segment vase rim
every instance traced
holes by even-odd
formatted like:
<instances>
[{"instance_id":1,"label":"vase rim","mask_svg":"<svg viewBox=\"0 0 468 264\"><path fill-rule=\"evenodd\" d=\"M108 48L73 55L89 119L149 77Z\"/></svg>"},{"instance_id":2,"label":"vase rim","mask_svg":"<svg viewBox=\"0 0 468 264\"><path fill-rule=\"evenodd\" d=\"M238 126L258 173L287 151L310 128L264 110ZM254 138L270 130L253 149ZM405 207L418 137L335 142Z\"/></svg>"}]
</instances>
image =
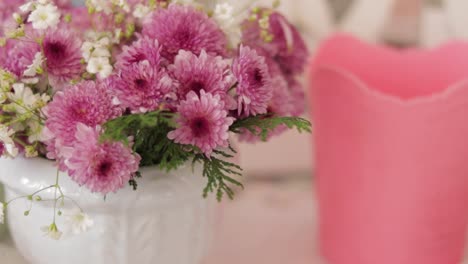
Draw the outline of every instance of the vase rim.
<instances>
[{"instance_id":1,"label":"vase rim","mask_svg":"<svg viewBox=\"0 0 468 264\"><path fill-rule=\"evenodd\" d=\"M401 105L417 105L442 100L468 87L468 42L458 41L453 41L431 48L412 49L401 51L392 48L366 42L349 34L339 33L324 41L315 57L311 60L310 75L312 80L325 72L332 73L353 83L358 87L360 91L375 98ZM439 65L433 65L427 66L428 62L437 62L440 58L444 58L440 67L442 72L438 76L432 73L439 70ZM433 79L437 81L429 90L425 84ZM453 60L445 55L450 54L452 57L460 51L460 56ZM395 68L401 67L403 69L414 69L413 71L407 72ZM451 66L444 69L444 65ZM362 58L358 62L356 58ZM422 66L417 68L411 66ZM466 57L466 61L461 59Z\"/></svg>"},{"instance_id":2,"label":"vase rim","mask_svg":"<svg viewBox=\"0 0 468 264\"><path fill-rule=\"evenodd\" d=\"M202 192L204 185L204 179L201 175L199 166L193 169L189 164L185 164L175 171L168 173L160 170L155 166L141 168L142 178L137 180L139 188L135 191L128 185L114 193L106 194L106 200L102 194L91 193L89 190L73 181L66 173L61 173L60 184L66 196L72 198L89 211L113 210L117 208L131 210L140 208L149 209L145 207L169 208L175 204L179 204L184 201L189 202L202 196ZM33 158L29 159L22 157L15 159L0 158L0 166L2 170L0 173L0 181L4 183L5 187L12 190L21 196L30 194L36 191L54 184L55 180L57 167L53 166L54 162L49 160L38 158ZM40 194L43 200L53 199L55 192L51 189ZM151 201L151 205L147 203Z\"/></svg>"},{"instance_id":3,"label":"vase rim","mask_svg":"<svg viewBox=\"0 0 468 264\"><path fill-rule=\"evenodd\" d=\"M403 107L418 107L418 106L436 103L442 100L446 100L463 92L468 93L468 78L460 80L450 85L446 88L436 93L407 99L383 92L368 85L360 78L351 72L335 65L320 65L312 71L312 80L317 76L326 73L331 73L346 80L355 85L359 92L376 100L389 103ZM324 87L326 90L328 87Z\"/></svg>"}]
</instances>

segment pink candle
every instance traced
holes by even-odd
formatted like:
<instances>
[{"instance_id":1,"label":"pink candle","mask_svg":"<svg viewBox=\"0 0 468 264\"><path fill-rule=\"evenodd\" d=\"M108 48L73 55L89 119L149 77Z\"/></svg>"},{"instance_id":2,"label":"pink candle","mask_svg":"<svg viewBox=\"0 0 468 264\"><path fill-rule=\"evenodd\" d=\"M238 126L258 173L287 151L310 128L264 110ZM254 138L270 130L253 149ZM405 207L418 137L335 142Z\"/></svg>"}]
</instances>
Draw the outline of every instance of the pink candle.
<instances>
[{"instance_id":1,"label":"pink candle","mask_svg":"<svg viewBox=\"0 0 468 264\"><path fill-rule=\"evenodd\" d=\"M463 256L468 220L468 43L454 42L431 51L417 50L397 51L382 47L368 45L348 36L338 35L326 41L312 64L311 93L316 144L317 168L317 182L320 210L320 238L322 255L332 264L459 264Z\"/></svg>"}]
</instances>

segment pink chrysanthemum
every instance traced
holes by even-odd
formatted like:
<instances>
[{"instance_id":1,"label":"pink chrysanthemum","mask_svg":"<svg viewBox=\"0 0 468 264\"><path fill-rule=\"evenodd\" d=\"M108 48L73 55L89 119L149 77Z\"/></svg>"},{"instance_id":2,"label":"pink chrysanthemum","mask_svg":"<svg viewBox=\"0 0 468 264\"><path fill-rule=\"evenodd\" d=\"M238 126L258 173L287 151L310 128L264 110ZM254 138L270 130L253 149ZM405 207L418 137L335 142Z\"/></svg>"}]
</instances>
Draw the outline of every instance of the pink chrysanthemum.
<instances>
[{"instance_id":1,"label":"pink chrysanthemum","mask_svg":"<svg viewBox=\"0 0 468 264\"><path fill-rule=\"evenodd\" d=\"M18 8L22 3L23 5L22 1L14 0L3 0L1 1L0 2L0 34L2 30L2 27L7 20L11 20L12 18L12 13L17 12Z\"/></svg>"},{"instance_id":2,"label":"pink chrysanthemum","mask_svg":"<svg viewBox=\"0 0 468 264\"><path fill-rule=\"evenodd\" d=\"M54 99L44 110L47 118L46 125L47 136L51 139L47 144L52 146L49 150L55 150L55 153L48 153L48 158L60 158L61 148L72 145L75 139L76 127L79 122L92 127L102 124L111 119L119 116L122 112L120 108L113 104L113 98L108 91L108 87L101 83L97 83L90 81L86 81L62 91L55 93Z\"/></svg>"},{"instance_id":3,"label":"pink chrysanthemum","mask_svg":"<svg viewBox=\"0 0 468 264\"><path fill-rule=\"evenodd\" d=\"M302 73L307 62L308 56L309 55L307 46L299 32L284 16L277 12L273 12L269 17L269 32L273 39L270 41L263 38L262 29L259 24L259 20L246 20L242 27L243 29L242 42L258 50L263 55L267 57L272 57L281 67L282 71L286 74L293 74ZM257 13L258 19L260 19L271 10L265 9Z\"/></svg>"},{"instance_id":4,"label":"pink chrysanthemum","mask_svg":"<svg viewBox=\"0 0 468 264\"><path fill-rule=\"evenodd\" d=\"M147 37L141 37L140 39L134 42L131 46L127 46L123 47L122 53L117 57L116 68L121 69L143 61L148 61L151 66L156 67L160 67L161 59L160 53L161 51L161 47L157 40L153 40Z\"/></svg>"},{"instance_id":5,"label":"pink chrysanthemum","mask_svg":"<svg viewBox=\"0 0 468 264\"><path fill-rule=\"evenodd\" d=\"M118 76L111 77L111 87L115 92L123 107L130 109L133 113L141 112L145 112L154 110L164 101L165 97L170 95L173 89L172 80L165 72L164 69L159 68L157 65L153 66L146 60L123 68Z\"/></svg>"},{"instance_id":6,"label":"pink chrysanthemum","mask_svg":"<svg viewBox=\"0 0 468 264\"><path fill-rule=\"evenodd\" d=\"M178 110L181 116L177 121L180 127L168 134L168 138L180 144L191 145L198 147L205 155L210 156L214 149L221 147L228 147L229 127L234 123L234 118L228 117L225 109L224 104L219 95L213 95L202 90L199 96L193 91L188 94L186 100L182 102Z\"/></svg>"},{"instance_id":7,"label":"pink chrysanthemum","mask_svg":"<svg viewBox=\"0 0 468 264\"><path fill-rule=\"evenodd\" d=\"M71 178L79 184L86 186L90 191L105 194L116 191L124 187L139 169L140 158L137 154L133 154L132 150L119 142L107 142L99 143L100 127L92 128L78 122L76 130L76 143L75 143L69 159L67 159L66 164Z\"/></svg>"},{"instance_id":8,"label":"pink chrysanthemum","mask_svg":"<svg viewBox=\"0 0 468 264\"><path fill-rule=\"evenodd\" d=\"M272 83L268 68L264 57L258 55L256 51L249 48L241 46L240 48L239 57L236 58L233 63L233 72L238 81L237 89L236 90L238 98L238 114L245 116L264 114L267 112L268 103L272 97Z\"/></svg>"},{"instance_id":9,"label":"pink chrysanthemum","mask_svg":"<svg viewBox=\"0 0 468 264\"><path fill-rule=\"evenodd\" d=\"M228 91L233 84L234 80L233 76L229 74L229 64L219 56L210 56L203 50L199 56L196 55L191 52L181 50L177 56L176 56L174 64L169 66L170 73L176 82L176 91L178 99L182 101L186 99L188 93L194 91L198 96L202 90L213 95L219 95L228 109L235 109L235 103L230 95L228 95Z\"/></svg>"},{"instance_id":10,"label":"pink chrysanthemum","mask_svg":"<svg viewBox=\"0 0 468 264\"><path fill-rule=\"evenodd\" d=\"M280 74L273 76L273 83L275 84L273 87L273 93L271 99L268 103L268 107L267 109L268 115L277 116L292 116L293 111L295 111L296 107L293 103L295 103L289 89L287 80ZM253 134L249 131L244 128L239 137L240 141L244 142L253 143L260 141L262 139ZM273 131L269 133L267 140L271 139L272 137L277 136L287 131L287 127L282 125L278 127Z\"/></svg>"},{"instance_id":11,"label":"pink chrysanthemum","mask_svg":"<svg viewBox=\"0 0 468 264\"><path fill-rule=\"evenodd\" d=\"M24 72L33 62L36 53L40 52L40 48L39 44L33 41L17 40L9 40L5 50L5 57L2 63L4 68L19 77L22 77Z\"/></svg>"},{"instance_id":12,"label":"pink chrysanthemum","mask_svg":"<svg viewBox=\"0 0 468 264\"><path fill-rule=\"evenodd\" d=\"M3 157L3 155L5 152L5 147L4 143L0 141L0 157Z\"/></svg>"},{"instance_id":13,"label":"pink chrysanthemum","mask_svg":"<svg viewBox=\"0 0 468 264\"><path fill-rule=\"evenodd\" d=\"M222 55L226 52L227 40L225 35L214 21L209 18L204 12L196 10L193 7L175 4L171 4L167 9L160 8L143 24L143 34L153 39L157 39L163 46L162 55L171 62L180 50L187 50L199 55L204 48L209 55Z\"/></svg>"},{"instance_id":14,"label":"pink chrysanthemum","mask_svg":"<svg viewBox=\"0 0 468 264\"><path fill-rule=\"evenodd\" d=\"M81 52L80 48L81 44L79 40L71 31L63 29L59 29L57 30L49 31L44 38L43 45L44 55L46 59L46 64L51 84L56 90L60 90L70 81L76 77L79 77L83 70L81 62Z\"/></svg>"}]
</instances>

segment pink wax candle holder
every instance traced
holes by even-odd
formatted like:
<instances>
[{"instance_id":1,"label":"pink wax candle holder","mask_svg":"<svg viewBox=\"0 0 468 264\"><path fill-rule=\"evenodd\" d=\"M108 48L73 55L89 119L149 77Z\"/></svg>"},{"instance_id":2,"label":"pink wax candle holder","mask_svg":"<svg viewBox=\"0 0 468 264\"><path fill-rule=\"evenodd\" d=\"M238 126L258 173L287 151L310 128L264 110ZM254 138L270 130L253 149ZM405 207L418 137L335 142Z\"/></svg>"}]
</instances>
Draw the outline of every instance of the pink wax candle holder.
<instances>
[{"instance_id":1,"label":"pink wax candle holder","mask_svg":"<svg viewBox=\"0 0 468 264\"><path fill-rule=\"evenodd\" d=\"M433 50L417 50L399 51L388 48L366 44L349 36L337 35L326 41L320 49L311 66L311 96L316 146L317 185L320 213L320 234L321 252L329 264L461 264L465 247L468 219L468 43L453 42Z\"/></svg>"}]
</instances>

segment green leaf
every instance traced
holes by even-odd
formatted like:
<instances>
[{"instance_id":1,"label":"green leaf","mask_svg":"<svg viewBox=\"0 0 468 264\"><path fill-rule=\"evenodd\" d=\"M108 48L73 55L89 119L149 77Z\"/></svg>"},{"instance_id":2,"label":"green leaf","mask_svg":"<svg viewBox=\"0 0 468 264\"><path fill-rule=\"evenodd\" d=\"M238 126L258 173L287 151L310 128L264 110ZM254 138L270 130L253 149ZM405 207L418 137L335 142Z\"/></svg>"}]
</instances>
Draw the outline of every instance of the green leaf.
<instances>
[{"instance_id":1,"label":"green leaf","mask_svg":"<svg viewBox=\"0 0 468 264\"><path fill-rule=\"evenodd\" d=\"M121 141L127 143L128 143L128 136L135 135L140 131L147 128L153 128L157 126L159 122L167 122L167 115L171 114L159 111L149 112L151 113L126 115L109 121L104 124L104 132L102 136L101 135L101 140Z\"/></svg>"},{"instance_id":2,"label":"green leaf","mask_svg":"<svg viewBox=\"0 0 468 264\"><path fill-rule=\"evenodd\" d=\"M128 115L117 118L108 122L104 126L104 133L101 137L101 140L120 141L129 144L128 139L131 135L134 139L133 150L141 156L142 160L140 166L159 166L161 170L169 171L177 168L189 160L194 154L190 147L174 143L174 142L167 138L167 134L174 129L174 120L175 114L163 111L157 111L149 113Z\"/></svg>"},{"instance_id":3,"label":"green leaf","mask_svg":"<svg viewBox=\"0 0 468 264\"><path fill-rule=\"evenodd\" d=\"M231 126L230 130L235 133L244 133L243 129L250 131L253 134L260 137L265 142L270 134L270 133L274 132L279 126L284 125L290 129L297 129L299 133L306 132L311 133L311 123L307 120L303 118L297 117L278 117L263 115L257 115L259 116L250 117L243 119L238 120Z\"/></svg>"}]
</instances>

